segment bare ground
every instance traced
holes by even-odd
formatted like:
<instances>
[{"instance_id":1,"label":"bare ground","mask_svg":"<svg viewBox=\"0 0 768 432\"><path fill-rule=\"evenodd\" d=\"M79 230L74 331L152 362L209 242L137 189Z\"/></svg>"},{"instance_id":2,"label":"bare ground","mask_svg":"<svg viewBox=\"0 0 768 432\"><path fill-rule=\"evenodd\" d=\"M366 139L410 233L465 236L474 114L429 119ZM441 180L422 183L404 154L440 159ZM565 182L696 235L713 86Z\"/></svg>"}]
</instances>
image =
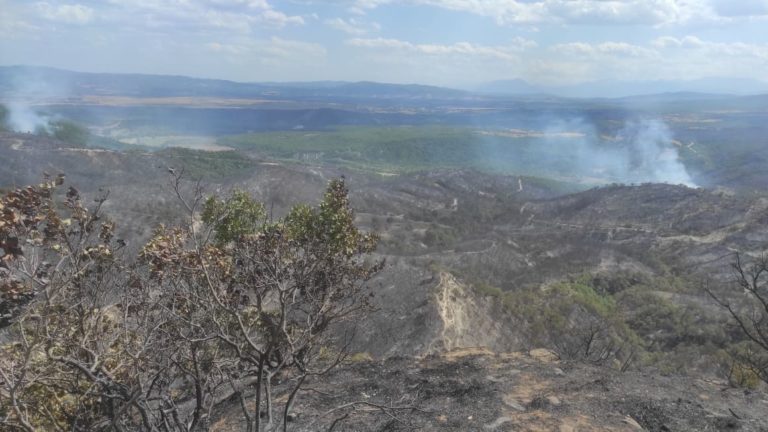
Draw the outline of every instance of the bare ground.
<instances>
[{"instance_id":1,"label":"bare ground","mask_svg":"<svg viewBox=\"0 0 768 432\"><path fill-rule=\"evenodd\" d=\"M632 372L623 373L590 365L561 363L543 349L525 353L494 354L483 348L465 348L422 358L399 357L381 361L362 361L342 367L323 379L308 383L293 412L290 430L301 431L326 430L333 421L348 414L334 429L338 431L412 430L439 431L625 431L768 431L768 397L767 393L730 388L723 382ZM239 404L227 403L218 414L213 429L217 431L244 430L240 421ZM358 401L354 407L334 411L334 407Z\"/></svg>"}]
</instances>

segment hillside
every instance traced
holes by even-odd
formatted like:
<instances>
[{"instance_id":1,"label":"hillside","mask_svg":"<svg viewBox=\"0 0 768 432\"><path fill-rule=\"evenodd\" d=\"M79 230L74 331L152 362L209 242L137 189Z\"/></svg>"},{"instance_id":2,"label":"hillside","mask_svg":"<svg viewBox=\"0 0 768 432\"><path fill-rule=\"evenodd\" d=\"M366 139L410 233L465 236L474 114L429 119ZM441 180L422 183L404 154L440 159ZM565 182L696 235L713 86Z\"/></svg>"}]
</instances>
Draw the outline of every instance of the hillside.
<instances>
[{"instance_id":1,"label":"hillside","mask_svg":"<svg viewBox=\"0 0 768 432\"><path fill-rule=\"evenodd\" d=\"M735 250L754 257L763 251L768 229L768 197L660 184L605 186L577 192L566 184L534 177L498 175L467 169L433 169L390 173L316 162L267 159L256 153L212 152L183 149L121 151L79 147L47 137L8 133L0 135L0 183L6 187L37 182L38 173L67 173L69 182L93 198L110 191L104 210L117 221L117 234L136 251L158 224L180 222L184 212L169 185L169 171L186 170L190 178L205 177L205 191L247 190L279 217L295 202L316 202L328 180L344 174L350 184L356 224L382 236L375 257L387 260L384 269L370 283L376 312L356 326L352 349L355 361L310 386L321 394L337 394L396 405L401 388L422 411L409 411L406 421L430 430L558 430L633 430L637 423L646 430L763 430L764 392L735 390L729 385L759 386L729 382L734 366L727 353L743 341L743 336L703 289L704 285L725 294ZM296 409L298 430L319 419L322 411L337 401L307 393ZM360 430L362 423L396 421L361 408L340 430ZM552 350L560 363L548 363L520 353L536 348ZM217 425L228 431L237 416L226 414L237 406L223 402ZM593 348L582 354L585 337L595 338ZM452 353L468 349L479 356Z\"/></svg>"},{"instance_id":2,"label":"hillside","mask_svg":"<svg viewBox=\"0 0 768 432\"><path fill-rule=\"evenodd\" d=\"M326 379L310 383L313 389L296 408L292 426L298 431L316 430L317 424L328 424L351 410L332 410L340 404L357 402L355 413L339 422L334 430L345 431L374 430L477 431L676 431L764 431L768 426L764 413L768 402L764 393L742 391L728 388L724 383L702 379L657 376L635 372L619 373L585 365L555 361L548 352L540 349L522 353L493 353L483 348L465 348L415 359L398 357L378 362L363 360L339 369ZM241 425L234 420L240 407L232 405L222 407L213 426L214 431L237 430Z\"/></svg>"},{"instance_id":3,"label":"hillside","mask_svg":"<svg viewBox=\"0 0 768 432\"><path fill-rule=\"evenodd\" d=\"M571 327L585 320L622 318L612 337L628 338L646 357L637 365L684 371L695 352L716 358L736 333L719 331L726 320L701 289L703 281L725 278L733 252L760 253L766 238L768 199L752 195L740 195L668 185L608 186L572 194L560 184L535 178L486 174L468 170L439 170L387 176L353 169L321 165L309 166L211 152L126 152L71 148L60 142L37 139L28 135L5 135L0 141L3 160L3 185L34 183L37 172L66 172L73 183L89 194L110 190L106 208L117 220L119 232L137 246L158 223L173 221L182 211L166 186L168 169L186 167L194 177L204 165L211 191L243 186L279 215L295 202L314 202L329 178L344 174L352 184L352 202L357 210L357 224L381 234L379 253L389 264L375 282L380 311L358 337L358 350L375 356L420 355L477 343L502 352L560 343ZM585 309L544 333L538 315L552 313L577 291L589 294L579 299ZM668 316L654 316L642 306L650 301L668 311ZM719 366L702 360L697 366L713 374ZM646 326L664 325L661 335L651 332ZM447 315L463 317L464 323L451 322ZM595 309L594 301L608 305Z\"/></svg>"}]
</instances>

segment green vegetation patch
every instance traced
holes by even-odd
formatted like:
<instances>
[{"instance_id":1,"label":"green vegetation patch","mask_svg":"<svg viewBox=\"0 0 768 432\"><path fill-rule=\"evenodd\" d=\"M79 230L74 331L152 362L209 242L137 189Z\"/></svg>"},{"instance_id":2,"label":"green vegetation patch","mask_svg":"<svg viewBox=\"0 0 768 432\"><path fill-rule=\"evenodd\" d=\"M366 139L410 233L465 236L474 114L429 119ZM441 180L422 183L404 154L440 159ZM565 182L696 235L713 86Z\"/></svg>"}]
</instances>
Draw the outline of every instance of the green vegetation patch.
<instances>
[{"instance_id":1,"label":"green vegetation patch","mask_svg":"<svg viewBox=\"0 0 768 432\"><path fill-rule=\"evenodd\" d=\"M466 164L474 137L473 131L465 128L431 126L429 127L351 127L330 131L253 133L221 138L219 144L227 146L247 150L262 152L272 157L302 160L344 161L350 163L363 163L396 168L402 170L415 169L433 166L461 166Z\"/></svg>"},{"instance_id":2,"label":"green vegetation patch","mask_svg":"<svg viewBox=\"0 0 768 432\"><path fill-rule=\"evenodd\" d=\"M89 143L91 139L91 134L87 128L77 123L67 120L57 120L49 123L45 126L39 125L34 132L36 135L53 138L64 142L74 147L86 147Z\"/></svg>"},{"instance_id":3,"label":"green vegetation patch","mask_svg":"<svg viewBox=\"0 0 768 432\"><path fill-rule=\"evenodd\" d=\"M544 138L536 136L518 136L488 133L480 129L431 125L426 126L362 127L345 127L330 131L300 131L253 133L219 138L218 145L259 153L265 157L307 162L325 162L338 163L355 168L381 170L392 172L409 172L439 168L471 168L494 173L507 173L540 176L570 180L584 177L569 160L555 165L551 162L568 158L556 158L563 147L573 143L565 138Z\"/></svg>"},{"instance_id":4,"label":"green vegetation patch","mask_svg":"<svg viewBox=\"0 0 768 432\"><path fill-rule=\"evenodd\" d=\"M249 158L235 151L231 151L213 152L180 148L170 148L157 152L158 156L166 159L170 167L177 168L183 168L187 174L193 178L202 178L211 179L242 175L246 173L255 166L254 162Z\"/></svg>"},{"instance_id":5,"label":"green vegetation patch","mask_svg":"<svg viewBox=\"0 0 768 432\"><path fill-rule=\"evenodd\" d=\"M745 351L734 335L730 333L724 317L713 315L701 306L688 300L694 298L690 286L692 282L683 277L670 275L656 276L626 272L620 272L613 274L581 274L542 287L530 286L507 291L483 281L472 282L473 289L480 295L494 298L515 321L526 327L533 344L552 348L565 358L585 349L584 340L594 341L600 350L611 350L613 364L620 368L630 365L641 368L650 367L666 374L684 374L694 370L709 370L729 379L734 385L749 388L757 382L752 371L738 361L740 349ZM603 358L596 354L584 358L588 360Z\"/></svg>"}]
</instances>

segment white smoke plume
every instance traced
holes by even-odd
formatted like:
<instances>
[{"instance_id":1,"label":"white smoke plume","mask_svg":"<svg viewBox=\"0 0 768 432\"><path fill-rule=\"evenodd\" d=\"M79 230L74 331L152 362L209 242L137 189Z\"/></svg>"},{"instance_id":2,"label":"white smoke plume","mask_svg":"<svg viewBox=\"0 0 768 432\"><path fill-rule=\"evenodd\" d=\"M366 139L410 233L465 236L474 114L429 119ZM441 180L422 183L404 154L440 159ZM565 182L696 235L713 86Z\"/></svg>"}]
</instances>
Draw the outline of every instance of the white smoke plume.
<instances>
[{"instance_id":1,"label":"white smoke plume","mask_svg":"<svg viewBox=\"0 0 768 432\"><path fill-rule=\"evenodd\" d=\"M612 136L601 136L592 125L581 120L560 120L551 122L546 134L553 137L560 136L567 132L579 132L570 134L575 137L567 140L560 139L548 141L549 152L541 155L541 164L564 168L572 175L580 176L587 180L591 178L622 183L657 183L680 184L692 187L696 186L681 160L672 133L663 121L656 119L629 120Z\"/></svg>"},{"instance_id":2,"label":"white smoke plume","mask_svg":"<svg viewBox=\"0 0 768 432\"><path fill-rule=\"evenodd\" d=\"M629 144L623 147L624 157L629 162L625 172L627 178L633 182L645 182L681 184L691 187L695 186L694 182L681 161L670 130L662 121L653 119L631 122L626 125L617 136L619 141L624 141Z\"/></svg>"},{"instance_id":3,"label":"white smoke plume","mask_svg":"<svg viewBox=\"0 0 768 432\"><path fill-rule=\"evenodd\" d=\"M9 113L8 123L12 130L17 132L30 133L39 131L42 129L48 131L49 119L36 112L31 105L22 101L14 101L4 103Z\"/></svg>"}]
</instances>

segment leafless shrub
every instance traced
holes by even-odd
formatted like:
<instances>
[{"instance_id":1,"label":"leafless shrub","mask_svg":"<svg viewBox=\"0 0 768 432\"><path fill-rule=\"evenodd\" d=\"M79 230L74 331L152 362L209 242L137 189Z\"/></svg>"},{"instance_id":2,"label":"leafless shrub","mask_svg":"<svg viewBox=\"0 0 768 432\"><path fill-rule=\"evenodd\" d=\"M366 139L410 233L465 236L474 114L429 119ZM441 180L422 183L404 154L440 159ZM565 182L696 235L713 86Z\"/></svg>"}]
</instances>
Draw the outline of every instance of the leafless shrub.
<instances>
[{"instance_id":1,"label":"leafless shrub","mask_svg":"<svg viewBox=\"0 0 768 432\"><path fill-rule=\"evenodd\" d=\"M708 288L706 290L710 297L732 317L747 340L747 343L732 351L732 355L736 358L741 365L746 365L761 381L768 382L768 282L768 258L765 254L748 262L743 261L740 254L736 254L732 268L734 276L734 283L728 296L720 294Z\"/></svg>"}]
</instances>

